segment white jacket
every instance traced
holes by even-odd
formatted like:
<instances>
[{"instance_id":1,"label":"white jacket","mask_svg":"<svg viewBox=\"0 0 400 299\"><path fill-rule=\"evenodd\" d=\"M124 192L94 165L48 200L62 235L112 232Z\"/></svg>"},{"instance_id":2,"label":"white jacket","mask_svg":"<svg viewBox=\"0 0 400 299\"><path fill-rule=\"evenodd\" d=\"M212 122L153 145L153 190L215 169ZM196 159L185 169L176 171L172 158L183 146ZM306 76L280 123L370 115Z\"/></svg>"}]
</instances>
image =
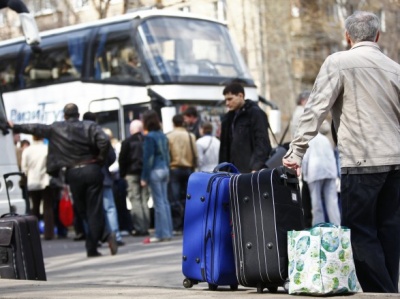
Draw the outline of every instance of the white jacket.
<instances>
[{"instance_id":1,"label":"white jacket","mask_svg":"<svg viewBox=\"0 0 400 299\"><path fill-rule=\"evenodd\" d=\"M48 149L48 146L43 143L43 141L34 141L29 147L25 148L22 154L21 169L27 176L27 186L29 191L42 190L46 188L49 184L50 178L46 171L46 165Z\"/></svg>"},{"instance_id":2,"label":"white jacket","mask_svg":"<svg viewBox=\"0 0 400 299\"><path fill-rule=\"evenodd\" d=\"M205 135L197 140L196 143L198 155L198 171L205 171L210 172L218 165L220 144L220 140L213 136L209 135Z\"/></svg>"},{"instance_id":3,"label":"white jacket","mask_svg":"<svg viewBox=\"0 0 400 299\"><path fill-rule=\"evenodd\" d=\"M305 181L309 183L312 182L325 179L336 179L338 173L337 168L336 159L334 155L334 151L331 143L328 138L320 133L318 133L309 143L309 147L304 157L302 167L303 177Z\"/></svg>"}]
</instances>

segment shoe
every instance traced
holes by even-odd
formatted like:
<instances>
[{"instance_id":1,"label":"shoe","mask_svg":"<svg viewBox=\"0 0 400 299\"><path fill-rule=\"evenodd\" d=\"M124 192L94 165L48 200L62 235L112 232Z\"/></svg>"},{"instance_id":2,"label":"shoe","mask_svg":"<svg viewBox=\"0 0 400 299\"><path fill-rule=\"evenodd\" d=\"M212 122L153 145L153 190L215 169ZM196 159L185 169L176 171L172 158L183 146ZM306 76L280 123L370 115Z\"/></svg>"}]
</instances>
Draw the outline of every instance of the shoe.
<instances>
[{"instance_id":1,"label":"shoe","mask_svg":"<svg viewBox=\"0 0 400 299\"><path fill-rule=\"evenodd\" d=\"M155 243L162 242L162 239L160 239L156 237L147 237L149 238L145 238L143 241L143 244Z\"/></svg>"},{"instance_id":2,"label":"shoe","mask_svg":"<svg viewBox=\"0 0 400 299\"><path fill-rule=\"evenodd\" d=\"M183 234L182 230L174 230L173 233L174 236L182 236Z\"/></svg>"},{"instance_id":3,"label":"shoe","mask_svg":"<svg viewBox=\"0 0 400 299\"><path fill-rule=\"evenodd\" d=\"M87 257L98 257L103 255L101 253L97 251L98 252L91 253L87 253Z\"/></svg>"},{"instance_id":4,"label":"shoe","mask_svg":"<svg viewBox=\"0 0 400 299\"><path fill-rule=\"evenodd\" d=\"M86 239L85 235L81 233L79 234L78 234L72 239L75 241L81 241Z\"/></svg>"},{"instance_id":5,"label":"shoe","mask_svg":"<svg viewBox=\"0 0 400 299\"><path fill-rule=\"evenodd\" d=\"M111 232L107 238L107 242L109 246L111 254L112 255L116 255L118 251L118 244L116 238L116 234L113 232L112 234Z\"/></svg>"},{"instance_id":6,"label":"shoe","mask_svg":"<svg viewBox=\"0 0 400 299\"><path fill-rule=\"evenodd\" d=\"M123 246L126 244L122 241L117 241L117 245L119 246Z\"/></svg>"}]
</instances>

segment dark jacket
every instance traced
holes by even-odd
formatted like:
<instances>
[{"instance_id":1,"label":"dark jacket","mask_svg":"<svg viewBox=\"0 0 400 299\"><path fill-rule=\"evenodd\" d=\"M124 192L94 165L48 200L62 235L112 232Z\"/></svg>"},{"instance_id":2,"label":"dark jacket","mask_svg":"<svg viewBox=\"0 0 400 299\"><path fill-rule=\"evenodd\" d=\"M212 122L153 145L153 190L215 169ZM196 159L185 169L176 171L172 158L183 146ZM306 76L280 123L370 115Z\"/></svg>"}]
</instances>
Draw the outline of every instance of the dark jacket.
<instances>
[{"instance_id":1,"label":"dark jacket","mask_svg":"<svg viewBox=\"0 0 400 299\"><path fill-rule=\"evenodd\" d=\"M256 102L250 100L246 100L244 105L238 112L232 111L228 112L222 119L220 141L221 139L219 162L228 162L232 163L243 173L247 173L253 170L259 170L265 167L264 164L269 156L271 150L271 146L268 133L268 122L267 115L261 110Z\"/></svg>"},{"instance_id":2,"label":"dark jacket","mask_svg":"<svg viewBox=\"0 0 400 299\"><path fill-rule=\"evenodd\" d=\"M114 163L116 159L116 155L115 151L111 145L110 148L104 164L102 168L102 172L104 176L103 185L103 186L108 187L112 187L114 181L110 171L109 172L109 167Z\"/></svg>"},{"instance_id":3,"label":"dark jacket","mask_svg":"<svg viewBox=\"0 0 400 299\"><path fill-rule=\"evenodd\" d=\"M119 163L119 171L122 178L129 174L140 175L142 171L143 165L143 145L144 137L142 133L138 132L125 139L121 144L121 148L118 161Z\"/></svg>"},{"instance_id":4,"label":"dark jacket","mask_svg":"<svg viewBox=\"0 0 400 299\"><path fill-rule=\"evenodd\" d=\"M13 128L14 132L19 133L23 133L36 135L40 137L47 138L49 142L47 164L47 172L51 175L57 177L62 167L70 167L82 163L95 160L98 164L103 164L109 150L110 144L108 136L103 131L99 125L92 121L80 121L76 118L71 118L65 121L55 122L49 125L39 124L23 124L19 125L15 124Z\"/></svg>"}]
</instances>

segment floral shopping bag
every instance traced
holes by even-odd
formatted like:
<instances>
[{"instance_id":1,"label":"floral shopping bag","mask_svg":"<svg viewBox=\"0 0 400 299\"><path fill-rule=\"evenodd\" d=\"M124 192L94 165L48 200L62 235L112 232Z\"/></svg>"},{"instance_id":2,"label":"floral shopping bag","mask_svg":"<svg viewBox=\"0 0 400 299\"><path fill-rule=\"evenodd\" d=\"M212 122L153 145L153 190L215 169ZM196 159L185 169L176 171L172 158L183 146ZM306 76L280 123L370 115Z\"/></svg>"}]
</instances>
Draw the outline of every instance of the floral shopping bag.
<instances>
[{"instance_id":1,"label":"floral shopping bag","mask_svg":"<svg viewBox=\"0 0 400 299\"><path fill-rule=\"evenodd\" d=\"M329 223L321 223L308 230L298 231L288 231L289 284L289 294L298 294L323 295L341 293L353 293L358 291L358 285L353 258L350 237L350 229L343 227L338 227Z\"/></svg>"}]
</instances>

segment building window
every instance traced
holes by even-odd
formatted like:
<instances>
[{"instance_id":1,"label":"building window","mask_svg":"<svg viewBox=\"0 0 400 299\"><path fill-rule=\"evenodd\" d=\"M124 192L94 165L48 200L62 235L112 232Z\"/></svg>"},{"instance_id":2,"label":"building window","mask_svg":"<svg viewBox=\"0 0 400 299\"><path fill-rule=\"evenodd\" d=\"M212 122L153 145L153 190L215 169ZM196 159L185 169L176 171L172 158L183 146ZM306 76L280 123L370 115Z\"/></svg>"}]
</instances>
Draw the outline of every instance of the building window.
<instances>
[{"instance_id":1,"label":"building window","mask_svg":"<svg viewBox=\"0 0 400 299\"><path fill-rule=\"evenodd\" d=\"M381 10L379 16L380 14L381 25L380 23L381 27L381 32L386 32L386 18L385 11Z\"/></svg>"},{"instance_id":2,"label":"building window","mask_svg":"<svg viewBox=\"0 0 400 299\"><path fill-rule=\"evenodd\" d=\"M38 15L49 14L53 13L56 9L53 4L51 0L36 0L31 2L32 11L33 11L35 15Z\"/></svg>"},{"instance_id":3,"label":"building window","mask_svg":"<svg viewBox=\"0 0 400 299\"><path fill-rule=\"evenodd\" d=\"M300 16L300 5L299 0L292 0L291 5L291 13L292 17L297 18L301 17Z\"/></svg>"},{"instance_id":4,"label":"building window","mask_svg":"<svg viewBox=\"0 0 400 299\"><path fill-rule=\"evenodd\" d=\"M89 6L89 0L75 0L75 8L78 9L79 9Z\"/></svg>"},{"instance_id":5,"label":"building window","mask_svg":"<svg viewBox=\"0 0 400 299\"><path fill-rule=\"evenodd\" d=\"M0 27L2 27L6 26L6 18L4 12L5 11L0 11Z\"/></svg>"},{"instance_id":6,"label":"building window","mask_svg":"<svg viewBox=\"0 0 400 299\"><path fill-rule=\"evenodd\" d=\"M225 21L226 19L226 9L225 0L218 0L213 2L214 12L214 16L217 20L221 21Z\"/></svg>"}]
</instances>

